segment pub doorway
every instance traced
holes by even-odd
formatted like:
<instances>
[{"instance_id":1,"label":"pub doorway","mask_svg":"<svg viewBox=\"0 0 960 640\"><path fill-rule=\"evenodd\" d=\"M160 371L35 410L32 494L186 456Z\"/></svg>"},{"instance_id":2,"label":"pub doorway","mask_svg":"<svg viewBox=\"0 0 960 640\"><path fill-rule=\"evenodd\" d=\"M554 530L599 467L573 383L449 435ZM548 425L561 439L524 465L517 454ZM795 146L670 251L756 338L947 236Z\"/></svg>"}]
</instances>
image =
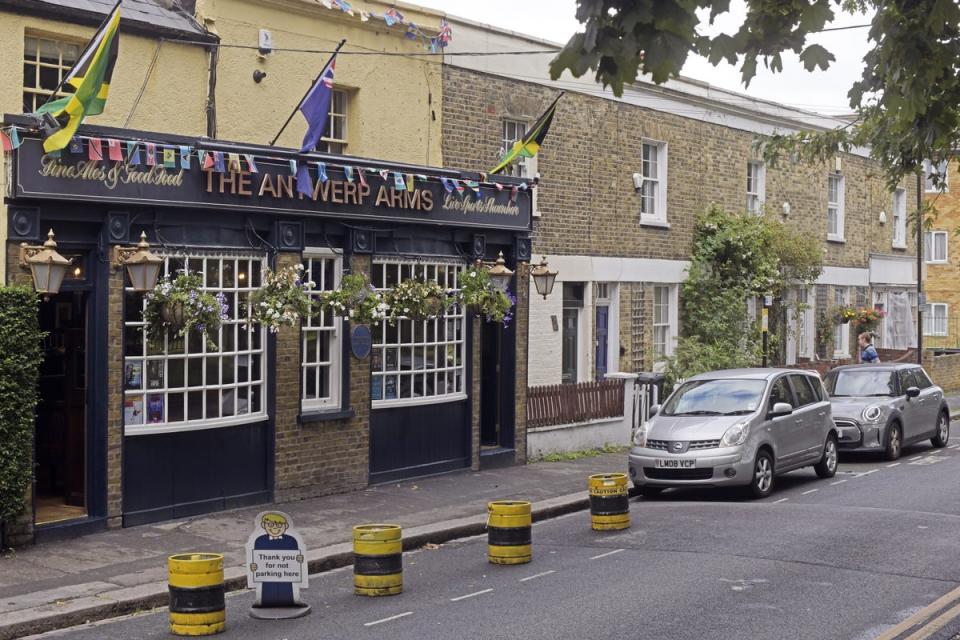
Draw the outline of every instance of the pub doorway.
<instances>
[{"instance_id":1,"label":"pub doorway","mask_svg":"<svg viewBox=\"0 0 960 640\"><path fill-rule=\"evenodd\" d=\"M35 433L35 523L41 525L87 517L88 512L87 497L87 389L88 385L87 362L87 330L89 293L85 291L69 291L50 296L41 302L39 313L41 331L45 332L43 362L41 366Z\"/></svg>"}]
</instances>

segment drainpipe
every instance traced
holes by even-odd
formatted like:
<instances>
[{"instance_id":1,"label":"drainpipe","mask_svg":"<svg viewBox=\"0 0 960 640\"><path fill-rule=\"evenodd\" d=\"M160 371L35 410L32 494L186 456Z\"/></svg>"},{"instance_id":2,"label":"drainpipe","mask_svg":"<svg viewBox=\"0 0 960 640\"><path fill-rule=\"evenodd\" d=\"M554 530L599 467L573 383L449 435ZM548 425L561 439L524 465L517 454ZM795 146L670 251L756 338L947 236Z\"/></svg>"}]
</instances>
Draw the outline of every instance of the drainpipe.
<instances>
[{"instance_id":1,"label":"drainpipe","mask_svg":"<svg viewBox=\"0 0 960 640\"><path fill-rule=\"evenodd\" d=\"M210 63L208 77L208 95L206 109L206 136L211 139L216 139L217 133L216 104L216 96L217 72L219 53L219 48L218 44L213 44L209 46L210 54Z\"/></svg>"},{"instance_id":2,"label":"drainpipe","mask_svg":"<svg viewBox=\"0 0 960 640\"><path fill-rule=\"evenodd\" d=\"M917 316L917 363L922 365L923 333L922 323L923 317L922 309L924 300L922 278L923 252L923 231L922 204L923 184L921 171L918 171L916 179L917 191L917 230L916 234L917 296L918 303Z\"/></svg>"}]
</instances>

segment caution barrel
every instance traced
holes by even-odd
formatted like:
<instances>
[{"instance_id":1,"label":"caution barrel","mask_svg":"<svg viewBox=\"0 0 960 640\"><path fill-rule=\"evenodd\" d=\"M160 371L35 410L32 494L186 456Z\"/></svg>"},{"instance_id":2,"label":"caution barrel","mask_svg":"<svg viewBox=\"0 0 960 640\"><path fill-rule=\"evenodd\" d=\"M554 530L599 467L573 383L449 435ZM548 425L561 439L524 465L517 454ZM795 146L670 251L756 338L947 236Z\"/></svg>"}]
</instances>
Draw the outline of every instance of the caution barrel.
<instances>
[{"instance_id":1,"label":"caution barrel","mask_svg":"<svg viewBox=\"0 0 960 640\"><path fill-rule=\"evenodd\" d=\"M593 530L619 530L629 528L630 524L627 477L625 473L590 474L588 480L592 527Z\"/></svg>"},{"instance_id":2,"label":"caution barrel","mask_svg":"<svg viewBox=\"0 0 960 640\"><path fill-rule=\"evenodd\" d=\"M488 558L490 563L499 564L522 564L530 562L532 558L531 515L531 503L526 501L496 501L488 503Z\"/></svg>"},{"instance_id":3,"label":"caution barrel","mask_svg":"<svg viewBox=\"0 0 960 640\"><path fill-rule=\"evenodd\" d=\"M223 555L208 553L176 554L168 558L170 629L173 634L183 636L200 636L211 635L223 632L225 628L225 592L223 562Z\"/></svg>"},{"instance_id":4,"label":"caution barrel","mask_svg":"<svg viewBox=\"0 0 960 640\"><path fill-rule=\"evenodd\" d=\"M355 594L367 596L384 596L402 593L402 531L400 525L386 524L366 524L353 527L354 568Z\"/></svg>"}]
</instances>

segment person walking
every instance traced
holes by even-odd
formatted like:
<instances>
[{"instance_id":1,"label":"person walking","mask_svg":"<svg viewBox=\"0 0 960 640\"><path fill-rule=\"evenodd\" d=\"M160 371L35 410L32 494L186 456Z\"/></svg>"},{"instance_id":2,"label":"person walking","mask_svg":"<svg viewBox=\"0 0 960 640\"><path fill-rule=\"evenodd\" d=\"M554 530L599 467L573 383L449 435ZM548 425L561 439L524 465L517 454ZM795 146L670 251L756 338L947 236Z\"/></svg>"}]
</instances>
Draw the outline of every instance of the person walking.
<instances>
[{"instance_id":1,"label":"person walking","mask_svg":"<svg viewBox=\"0 0 960 640\"><path fill-rule=\"evenodd\" d=\"M858 337L858 342L861 350L860 359L861 363L879 363L879 356L872 342L872 334L869 332L861 332Z\"/></svg>"}]
</instances>

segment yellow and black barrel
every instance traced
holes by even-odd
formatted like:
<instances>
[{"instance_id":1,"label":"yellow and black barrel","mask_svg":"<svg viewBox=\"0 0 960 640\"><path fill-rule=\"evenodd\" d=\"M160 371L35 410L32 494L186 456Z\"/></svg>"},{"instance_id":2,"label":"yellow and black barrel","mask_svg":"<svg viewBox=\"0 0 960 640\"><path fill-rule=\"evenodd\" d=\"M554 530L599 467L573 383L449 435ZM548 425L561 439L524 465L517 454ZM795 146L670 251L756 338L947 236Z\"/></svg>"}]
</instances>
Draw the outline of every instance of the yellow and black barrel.
<instances>
[{"instance_id":1,"label":"yellow and black barrel","mask_svg":"<svg viewBox=\"0 0 960 640\"><path fill-rule=\"evenodd\" d=\"M192 553L175 555L168 557L170 629L173 634L183 636L204 636L223 632L225 628L225 592L223 562L223 555L208 553Z\"/></svg>"},{"instance_id":2,"label":"yellow and black barrel","mask_svg":"<svg viewBox=\"0 0 960 640\"><path fill-rule=\"evenodd\" d=\"M490 563L507 565L528 563L532 560L531 511L531 503L526 501L505 501L488 502L488 559Z\"/></svg>"},{"instance_id":3,"label":"yellow and black barrel","mask_svg":"<svg viewBox=\"0 0 960 640\"><path fill-rule=\"evenodd\" d=\"M588 479L592 529L597 531L608 530L619 530L629 528L630 524L627 478L626 473L607 473L590 475Z\"/></svg>"},{"instance_id":4,"label":"yellow and black barrel","mask_svg":"<svg viewBox=\"0 0 960 640\"><path fill-rule=\"evenodd\" d=\"M386 524L366 524L353 527L354 568L354 591L356 595L373 596L395 595L402 592L402 531L400 525Z\"/></svg>"}]
</instances>

